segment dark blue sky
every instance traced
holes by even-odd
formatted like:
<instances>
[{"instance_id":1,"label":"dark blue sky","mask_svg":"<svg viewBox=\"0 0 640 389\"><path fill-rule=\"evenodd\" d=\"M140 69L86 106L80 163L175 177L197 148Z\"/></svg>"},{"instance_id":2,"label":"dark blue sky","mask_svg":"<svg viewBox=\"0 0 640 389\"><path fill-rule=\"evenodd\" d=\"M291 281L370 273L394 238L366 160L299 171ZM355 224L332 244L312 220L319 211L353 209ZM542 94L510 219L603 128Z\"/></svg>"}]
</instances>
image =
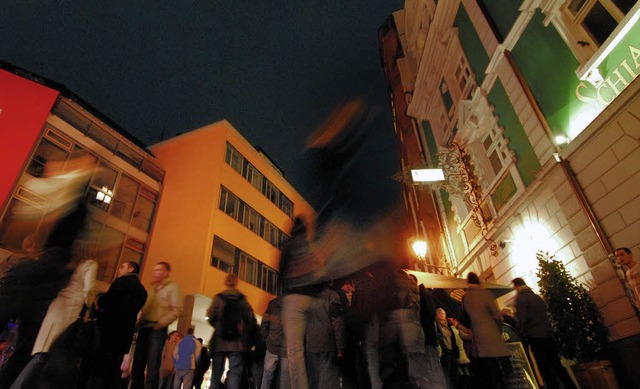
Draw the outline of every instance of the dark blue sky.
<instances>
[{"instance_id":1,"label":"dark blue sky","mask_svg":"<svg viewBox=\"0 0 640 389\"><path fill-rule=\"evenodd\" d=\"M305 196L310 194L304 184L303 144L306 137L319 126L341 100L362 95L369 105L379 107L383 113L377 121L353 168L362 173L357 184L364 189L366 201L358 205L366 212L382 211L399 200L399 187L390 178L399 168L386 88L378 51L377 30L392 13L403 6L403 1L378 0L366 1L202 1L180 0L129 1L73 0L61 1L16 0L3 2L0 17L0 59L65 85L76 94L149 146L157 141L226 118L253 144L260 146L284 169L286 178Z\"/></svg>"}]
</instances>

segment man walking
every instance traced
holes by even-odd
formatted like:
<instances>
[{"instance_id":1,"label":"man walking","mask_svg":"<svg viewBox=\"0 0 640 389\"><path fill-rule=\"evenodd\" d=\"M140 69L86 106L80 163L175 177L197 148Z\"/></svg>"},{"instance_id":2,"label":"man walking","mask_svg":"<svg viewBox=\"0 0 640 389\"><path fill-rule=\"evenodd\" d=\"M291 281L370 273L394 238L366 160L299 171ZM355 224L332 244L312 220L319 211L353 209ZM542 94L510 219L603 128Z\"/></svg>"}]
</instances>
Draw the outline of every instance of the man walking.
<instances>
[{"instance_id":1,"label":"man walking","mask_svg":"<svg viewBox=\"0 0 640 389\"><path fill-rule=\"evenodd\" d=\"M191 389L193 385L194 374L196 368L196 364L202 350L202 345L194 336L194 327L189 327L187 334L176 346L173 353L173 357L175 376L174 378L173 389L179 389L182 387L185 389Z\"/></svg>"},{"instance_id":2,"label":"man walking","mask_svg":"<svg viewBox=\"0 0 640 389\"><path fill-rule=\"evenodd\" d=\"M171 268L170 264L166 262L158 262L153 268L153 280L147 302L144 307L138 324L139 328L132 369L132 389L157 389L159 384L159 372L164 344L167 337L167 327L181 315L183 310L183 301L181 289L177 284L169 279ZM145 367L147 372L145 381Z\"/></svg>"},{"instance_id":3,"label":"man walking","mask_svg":"<svg viewBox=\"0 0 640 389\"><path fill-rule=\"evenodd\" d=\"M128 353L131 345L138 313L144 305L148 294L138 278L139 270L139 265L135 262L128 261L121 264L116 271L116 278L106 293L98 299L98 326L100 333L100 341L99 352L93 366L88 386L95 389L116 387L121 373L120 368L124 355Z\"/></svg>"},{"instance_id":4,"label":"man walking","mask_svg":"<svg viewBox=\"0 0 640 389\"><path fill-rule=\"evenodd\" d=\"M558 388L557 379L561 379L564 389L576 388L567 371L561 364L556 343L552 335L552 328L548 318L546 305L541 297L537 295L528 287L523 279L518 277L513 279L512 282L517 293L516 304L516 312L517 328L524 341L529 344L544 381L545 388L550 389Z\"/></svg>"},{"instance_id":5,"label":"man walking","mask_svg":"<svg viewBox=\"0 0 640 389\"><path fill-rule=\"evenodd\" d=\"M242 384L245 366L245 356L252 345L254 326L255 322L252 309L245 297L236 287L239 278L233 274L227 274L224 283L228 288L215 296L207 312L208 321L215 329L210 345L213 351L212 375L211 384L211 389L220 389L225 359L229 358L229 368L226 389L239 389Z\"/></svg>"}]
</instances>

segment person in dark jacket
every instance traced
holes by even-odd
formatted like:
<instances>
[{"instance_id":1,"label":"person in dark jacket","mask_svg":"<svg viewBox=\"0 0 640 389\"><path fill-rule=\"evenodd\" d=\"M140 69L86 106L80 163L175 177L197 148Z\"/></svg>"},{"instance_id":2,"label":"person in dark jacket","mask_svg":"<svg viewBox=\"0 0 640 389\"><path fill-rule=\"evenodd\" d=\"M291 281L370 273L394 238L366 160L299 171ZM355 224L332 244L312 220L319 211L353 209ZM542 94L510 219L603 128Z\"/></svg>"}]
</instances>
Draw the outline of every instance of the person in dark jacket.
<instances>
[{"instance_id":1,"label":"person in dark jacket","mask_svg":"<svg viewBox=\"0 0 640 389\"><path fill-rule=\"evenodd\" d=\"M338 294L326 285L318 296L313 298L307 312L307 324L304 335L305 349L305 357L310 389L331 389L340 387L340 377L337 362L343 358L345 346L345 331L343 314Z\"/></svg>"},{"instance_id":2,"label":"person in dark jacket","mask_svg":"<svg viewBox=\"0 0 640 389\"><path fill-rule=\"evenodd\" d=\"M273 387L277 387L281 389L290 389L290 380L288 370L288 363L284 333L281 320L282 300L282 296L278 296L270 301L263 316L260 329L261 335L265 341L267 349L264 360L264 369L260 389L269 389ZM274 381L278 383L274 386Z\"/></svg>"},{"instance_id":3,"label":"person in dark jacket","mask_svg":"<svg viewBox=\"0 0 640 389\"><path fill-rule=\"evenodd\" d=\"M200 355L196 363L196 367L193 384L194 389L200 389L202 385L206 371L208 370L211 363L211 358L209 354L208 348L204 344L202 338L197 338L201 345L202 345Z\"/></svg>"},{"instance_id":4,"label":"person in dark jacket","mask_svg":"<svg viewBox=\"0 0 640 389\"><path fill-rule=\"evenodd\" d=\"M116 387L120 376L120 366L124 356L129 352L134 333L138 313L144 305L147 298L147 292L138 277L140 267L137 263L129 261L121 264L117 269L116 278L106 293L98 299L98 325L100 337L99 351L95 360L89 381L89 387L98 389Z\"/></svg>"},{"instance_id":5,"label":"person in dark jacket","mask_svg":"<svg viewBox=\"0 0 640 389\"><path fill-rule=\"evenodd\" d=\"M208 321L215 329L210 345L213 357L211 385L211 389L219 389L221 385L221 380L224 370L225 359L229 358L229 369L226 389L240 389L244 376L246 355L250 349L254 334L252 327L255 323L253 310L243 294L236 287L239 278L233 274L228 274L225 278L225 284L228 288L215 296L207 312ZM226 304L236 304L241 317L237 324L238 332L233 338L223 339L223 318Z\"/></svg>"},{"instance_id":6,"label":"person in dark jacket","mask_svg":"<svg viewBox=\"0 0 640 389\"><path fill-rule=\"evenodd\" d=\"M559 378L565 389L577 388L566 370L561 364L557 346L552 334L552 328L548 318L546 305L541 297L537 295L528 287L523 279L519 277L511 280L517 292L516 305L516 322L519 333L526 343L530 346L543 379L545 388L550 389L559 388L557 381Z\"/></svg>"}]
</instances>

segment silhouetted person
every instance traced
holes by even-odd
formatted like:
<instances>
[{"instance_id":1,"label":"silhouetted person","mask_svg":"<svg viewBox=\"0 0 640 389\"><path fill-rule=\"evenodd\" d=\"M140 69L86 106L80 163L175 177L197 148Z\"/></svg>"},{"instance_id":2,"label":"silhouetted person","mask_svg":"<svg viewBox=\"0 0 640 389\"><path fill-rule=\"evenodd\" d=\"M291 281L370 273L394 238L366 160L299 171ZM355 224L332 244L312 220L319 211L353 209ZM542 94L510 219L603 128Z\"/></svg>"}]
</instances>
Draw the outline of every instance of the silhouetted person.
<instances>
[{"instance_id":1,"label":"silhouetted person","mask_svg":"<svg viewBox=\"0 0 640 389\"><path fill-rule=\"evenodd\" d=\"M544 380L545 388L550 389L558 388L557 378L561 381L565 389L577 388L566 370L562 365L559 356L557 345L553 337L552 328L548 318L547 309L543 299L537 295L528 287L523 279L518 277L513 279L512 282L517 292L516 305L516 312L517 328L525 343L530 346L541 374Z\"/></svg>"}]
</instances>

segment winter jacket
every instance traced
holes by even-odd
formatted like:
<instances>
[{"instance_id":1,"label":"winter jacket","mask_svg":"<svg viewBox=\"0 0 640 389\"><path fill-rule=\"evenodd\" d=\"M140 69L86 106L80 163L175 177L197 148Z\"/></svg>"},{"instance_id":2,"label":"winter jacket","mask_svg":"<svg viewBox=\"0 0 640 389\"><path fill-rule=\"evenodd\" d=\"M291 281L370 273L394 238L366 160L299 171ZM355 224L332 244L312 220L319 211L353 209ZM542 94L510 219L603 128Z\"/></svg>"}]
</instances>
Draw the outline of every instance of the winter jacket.
<instances>
[{"instance_id":1,"label":"winter jacket","mask_svg":"<svg viewBox=\"0 0 640 389\"><path fill-rule=\"evenodd\" d=\"M267 349L271 354L286 357L287 354L285 338L281 320L282 304L282 297L278 297L273 299L269 302L266 310L263 316L260 329L262 338L265 340Z\"/></svg>"},{"instance_id":2,"label":"winter jacket","mask_svg":"<svg viewBox=\"0 0 640 389\"><path fill-rule=\"evenodd\" d=\"M525 339L530 338L552 338L552 328L548 318L546 305L541 297L537 295L527 286L521 286L517 288L516 311L517 329L521 337Z\"/></svg>"},{"instance_id":3,"label":"winter jacket","mask_svg":"<svg viewBox=\"0 0 640 389\"><path fill-rule=\"evenodd\" d=\"M318 296L313 298L307 312L307 325L305 331L305 352L316 353L338 352L343 353L345 348L345 334L344 319L342 311L340 299L337 293L326 286Z\"/></svg>"},{"instance_id":4,"label":"winter jacket","mask_svg":"<svg viewBox=\"0 0 640 389\"><path fill-rule=\"evenodd\" d=\"M214 332L210 344L212 352L248 352L252 345L255 328L254 327L256 323L252 308L242 293L238 290L234 288L229 288L215 296L207 312L208 321L214 328ZM242 320L240 324L240 336L235 340L224 340L220 335L220 330L222 326L222 319L226 302L225 299L232 301L238 302L240 305Z\"/></svg>"},{"instance_id":5,"label":"winter jacket","mask_svg":"<svg viewBox=\"0 0 640 389\"><path fill-rule=\"evenodd\" d=\"M176 283L166 278L161 284L152 284L148 291L149 293L147 301L142 311L141 318L142 325L150 327L156 325L161 328L167 327L181 316L183 311L183 301L181 289Z\"/></svg>"},{"instance_id":6,"label":"winter jacket","mask_svg":"<svg viewBox=\"0 0 640 389\"><path fill-rule=\"evenodd\" d=\"M471 328L473 336L473 341L472 350L473 356L480 358L488 358L504 356L509 356L510 352L505 343L502 337L502 315L496 301L491 292L478 285L471 284L463 298L463 306L471 321Z\"/></svg>"}]
</instances>

